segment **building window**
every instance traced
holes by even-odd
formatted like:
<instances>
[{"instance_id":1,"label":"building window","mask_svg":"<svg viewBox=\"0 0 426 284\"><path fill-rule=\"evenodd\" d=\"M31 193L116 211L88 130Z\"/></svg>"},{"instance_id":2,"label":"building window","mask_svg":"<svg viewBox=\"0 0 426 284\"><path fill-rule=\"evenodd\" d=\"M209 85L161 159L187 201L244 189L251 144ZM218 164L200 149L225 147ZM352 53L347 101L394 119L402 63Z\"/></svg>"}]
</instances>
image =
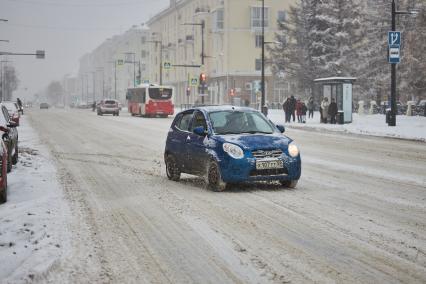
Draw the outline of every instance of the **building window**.
<instances>
[{"instance_id":1,"label":"building window","mask_svg":"<svg viewBox=\"0 0 426 284\"><path fill-rule=\"evenodd\" d=\"M146 43L146 38L147 37L143 36L141 38L141 43L144 44Z\"/></svg>"},{"instance_id":2,"label":"building window","mask_svg":"<svg viewBox=\"0 0 426 284\"><path fill-rule=\"evenodd\" d=\"M285 22L286 20L286 11L278 11L277 20L280 22Z\"/></svg>"},{"instance_id":3,"label":"building window","mask_svg":"<svg viewBox=\"0 0 426 284\"><path fill-rule=\"evenodd\" d=\"M257 71L261 71L262 67L262 60L260 59L255 59L255 70Z\"/></svg>"},{"instance_id":4,"label":"building window","mask_svg":"<svg viewBox=\"0 0 426 284\"><path fill-rule=\"evenodd\" d=\"M217 9L213 14L214 24L214 29L215 31L219 31L224 29L224 10L222 7L221 9Z\"/></svg>"},{"instance_id":5,"label":"building window","mask_svg":"<svg viewBox=\"0 0 426 284\"><path fill-rule=\"evenodd\" d=\"M262 47L263 37L262 35L255 35L255 46L256 48L260 48Z\"/></svg>"},{"instance_id":6,"label":"building window","mask_svg":"<svg viewBox=\"0 0 426 284\"><path fill-rule=\"evenodd\" d=\"M251 7L251 27L254 28L262 28L262 7ZM264 9L264 27L269 27L269 9L270 8L266 7Z\"/></svg>"}]
</instances>

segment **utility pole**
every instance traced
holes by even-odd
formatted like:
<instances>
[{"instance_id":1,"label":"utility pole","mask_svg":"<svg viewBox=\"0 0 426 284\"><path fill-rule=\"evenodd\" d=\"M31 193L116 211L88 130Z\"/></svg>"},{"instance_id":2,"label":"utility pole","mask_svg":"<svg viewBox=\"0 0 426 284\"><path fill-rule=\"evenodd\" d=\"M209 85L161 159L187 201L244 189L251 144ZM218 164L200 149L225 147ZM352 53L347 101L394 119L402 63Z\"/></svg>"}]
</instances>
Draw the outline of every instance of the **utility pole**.
<instances>
[{"instance_id":1,"label":"utility pole","mask_svg":"<svg viewBox=\"0 0 426 284\"><path fill-rule=\"evenodd\" d=\"M398 63L391 63L391 101L390 103L391 107L390 116L388 121L388 126L396 126L397 105L396 100L396 64ZM396 4L395 0L392 0L391 14L392 18L391 28L391 32L395 32L396 30L396 15L417 15L418 11L414 10L406 11L397 11L396 8Z\"/></svg>"},{"instance_id":2,"label":"utility pole","mask_svg":"<svg viewBox=\"0 0 426 284\"><path fill-rule=\"evenodd\" d=\"M262 17L262 55L261 78L261 110L264 115L266 115L267 110L266 112L265 103L265 29L264 31L265 24L264 19L265 21L264 15L264 11L265 9L264 4L264 0L262 0L262 9L261 13Z\"/></svg>"}]
</instances>

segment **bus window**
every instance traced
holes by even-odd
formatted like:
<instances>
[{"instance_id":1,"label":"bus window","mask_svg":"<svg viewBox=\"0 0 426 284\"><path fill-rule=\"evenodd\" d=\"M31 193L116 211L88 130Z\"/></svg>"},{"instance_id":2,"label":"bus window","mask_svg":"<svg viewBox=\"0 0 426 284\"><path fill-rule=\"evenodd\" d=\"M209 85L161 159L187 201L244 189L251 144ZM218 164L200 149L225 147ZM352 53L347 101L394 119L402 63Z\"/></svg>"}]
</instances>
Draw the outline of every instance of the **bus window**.
<instances>
[{"instance_id":1,"label":"bus window","mask_svg":"<svg viewBox=\"0 0 426 284\"><path fill-rule=\"evenodd\" d=\"M167 100L171 98L172 96L172 89L170 88L150 88L149 91L149 96L151 99L160 100Z\"/></svg>"}]
</instances>

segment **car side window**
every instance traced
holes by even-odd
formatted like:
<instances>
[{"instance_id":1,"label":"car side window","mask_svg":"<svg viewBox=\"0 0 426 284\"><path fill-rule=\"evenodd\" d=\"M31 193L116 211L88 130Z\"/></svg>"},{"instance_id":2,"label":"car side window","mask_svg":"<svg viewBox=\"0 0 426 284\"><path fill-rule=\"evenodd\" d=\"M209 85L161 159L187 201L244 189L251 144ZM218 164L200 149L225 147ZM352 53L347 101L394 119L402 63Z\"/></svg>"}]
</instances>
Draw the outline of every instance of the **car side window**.
<instances>
[{"instance_id":1,"label":"car side window","mask_svg":"<svg viewBox=\"0 0 426 284\"><path fill-rule=\"evenodd\" d=\"M7 110L8 109L2 108L3 115L0 115L0 125L4 125L4 126L8 124L10 119L9 114Z\"/></svg>"},{"instance_id":2,"label":"car side window","mask_svg":"<svg viewBox=\"0 0 426 284\"><path fill-rule=\"evenodd\" d=\"M194 115L191 127L191 133L197 127L203 126L204 130L207 130L207 125L206 120L202 112L200 112L198 111L194 113Z\"/></svg>"},{"instance_id":3,"label":"car side window","mask_svg":"<svg viewBox=\"0 0 426 284\"><path fill-rule=\"evenodd\" d=\"M188 131L189 129L189 127L193 114L192 112L186 112L188 113L183 113L180 118L176 123L175 126L180 130L184 131Z\"/></svg>"}]
</instances>

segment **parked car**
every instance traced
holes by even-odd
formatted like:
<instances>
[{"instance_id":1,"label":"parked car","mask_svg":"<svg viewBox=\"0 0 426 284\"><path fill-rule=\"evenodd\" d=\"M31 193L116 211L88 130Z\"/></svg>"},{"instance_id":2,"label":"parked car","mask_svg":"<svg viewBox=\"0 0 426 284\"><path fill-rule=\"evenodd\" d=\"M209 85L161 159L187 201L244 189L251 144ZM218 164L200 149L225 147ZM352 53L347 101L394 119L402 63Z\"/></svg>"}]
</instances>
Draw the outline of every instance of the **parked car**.
<instances>
[{"instance_id":1,"label":"parked car","mask_svg":"<svg viewBox=\"0 0 426 284\"><path fill-rule=\"evenodd\" d=\"M164 155L167 176L170 180L179 181L181 173L203 176L207 178L208 187L215 191L223 191L228 185L233 183L261 181L279 181L284 186L294 188L297 184L301 174L301 159L299 150L293 140L283 134L285 130L283 126L276 126L261 113L251 108L227 106L208 106L192 108L179 113L175 118L168 133Z\"/></svg>"},{"instance_id":2,"label":"parked car","mask_svg":"<svg viewBox=\"0 0 426 284\"><path fill-rule=\"evenodd\" d=\"M40 103L40 109L48 109L49 108L49 104L44 102L42 103Z\"/></svg>"},{"instance_id":3,"label":"parked car","mask_svg":"<svg viewBox=\"0 0 426 284\"><path fill-rule=\"evenodd\" d=\"M7 200L7 161L8 157L7 150L5 143L1 140L0 141L0 204L6 202Z\"/></svg>"},{"instance_id":4,"label":"parked car","mask_svg":"<svg viewBox=\"0 0 426 284\"><path fill-rule=\"evenodd\" d=\"M111 99L102 99L97 106L97 113L98 115L109 114L113 114L113 116L118 116L119 114L120 109L119 108L119 103L117 100Z\"/></svg>"},{"instance_id":5,"label":"parked car","mask_svg":"<svg viewBox=\"0 0 426 284\"><path fill-rule=\"evenodd\" d=\"M8 111L2 102L1 108L0 119L0 134L3 141L6 145L8 157L7 162L7 172L10 172L12 169L12 165L16 165L18 161L18 130L16 127L18 126L16 122L10 119Z\"/></svg>"},{"instance_id":6,"label":"parked car","mask_svg":"<svg viewBox=\"0 0 426 284\"><path fill-rule=\"evenodd\" d=\"M16 122L19 127L20 119L20 115L19 108L16 102L10 101L4 101L0 102L5 106L7 110L12 121Z\"/></svg>"}]
</instances>

